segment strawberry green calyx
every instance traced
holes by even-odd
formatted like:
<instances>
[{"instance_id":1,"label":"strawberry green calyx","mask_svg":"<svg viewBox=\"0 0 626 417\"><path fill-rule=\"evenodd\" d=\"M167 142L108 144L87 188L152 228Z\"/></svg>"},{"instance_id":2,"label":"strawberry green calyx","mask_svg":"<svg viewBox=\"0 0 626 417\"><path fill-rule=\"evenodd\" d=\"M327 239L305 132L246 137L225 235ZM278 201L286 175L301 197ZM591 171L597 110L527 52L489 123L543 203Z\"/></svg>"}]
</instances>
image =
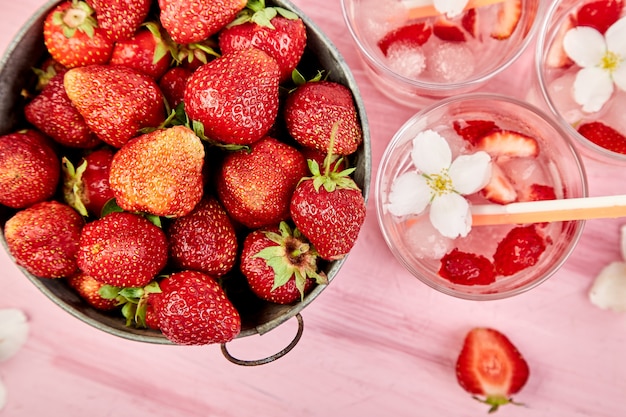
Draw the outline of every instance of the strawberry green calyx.
<instances>
[{"instance_id":1,"label":"strawberry green calyx","mask_svg":"<svg viewBox=\"0 0 626 417\"><path fill-rule=\"evenodd\" d=\"M53 17L53 22L55 25L62 26L65 37L71 38L77 30L84 33L93 38L95 32L95 28L98 27L97 21L94 15L95 11L86 2L82 1L73 0L70 8L63 12L60 11L55 13Z\"/></svg>"},{"instance_id":2,"label":"strawberry green calyx","mask_svg":"<svg viewBox=\"0 0 626 417\"><path fill-rule=\"evenodd\" d=\"M496 412L501 405L511 404L519 406L524 406L524 404L515 402L512 398L508 398L504 396L498 395L491 395L493 396L488 396L484 399L480 398L477 396L473 396L472 398L482 403L489 405L490 407L488 411L489 414Z\"/></svg>"},{"instance_id":3,"label":"strawberry green calyx","mask_svg":"<svg viewBox=\"0 0 626 417\"><path fill-rule=\"evenodd\" d=\"M155 280L144 287L122 288L109 285L104 285L99 289L99 293L102 298L116 301L122 307L121 311L126 321L126 326L134 326L140 328L146 328L146 308L149 295L155 293L162 293L159 285Z\"/></svg>"},{"instance_id":4,"label":"strawberry green calyx","mask_svg":"<svg viewBox=\"0 0 626 417\"><path fill-rule=\"evenodd\" d=\"M315 279L317 284L327 284L328 280L325 274L317 272L317 254L315 250L297 228L291 229L287 223L283 221L279 226L280 233L270 232L266 232L266 237L277 245L267 247L258 252L255 257L263 259L274 270L275 276L272 291L286 284L293 276L295 280L296 287L299 291L301 296L301 301L304 297L306 279Z\"/></svg>"},{"instance_id":5,"label":"strawberry green calyx","mask_svg":"<svg viewBox=\"0 0 626 417\"><path fill-rule=\"evenodd\" d=\"M65 202L85 217L89 216L87 209L84 204L81 197L84 193L84 188L82 180L82 176L85 171L88 163L84 160L76 169L71 161L66 157L62 157L62 169L64 178L63 185L63 194Z\"/></svg>"},{"instance_id":6,"label":"strawberry green calyx","mask_svg":"<svg viewBox=\"0 0 626 417\"><path fill-rule=\"evenodd\" d=\"M256 23L257 25L267 27L273 29L275 28L271 22L272 19L278 15L291 20L295 20L299 18L298 15L289 10L279 7L265 7L265 0L248 0L246 7L238 15L227 27L230 27L242 24L248 22Z\"/></svg>"},{"instance_id":7,"label":"strawberry green calyx","mask_svg":"<svg viewBox=\"0 0 626 417\"><path fill-rule=\"evenodd\" d=\"M156 45L155 49L152 63L155 64L158 62L169 53L175 59L177 52L177 50L172 41L163 37L161 31L160 25L155 22L149 21L142 24L142 26L146 27L149 31L154 37L156 41Z\"/></svg>"}]
</instances>

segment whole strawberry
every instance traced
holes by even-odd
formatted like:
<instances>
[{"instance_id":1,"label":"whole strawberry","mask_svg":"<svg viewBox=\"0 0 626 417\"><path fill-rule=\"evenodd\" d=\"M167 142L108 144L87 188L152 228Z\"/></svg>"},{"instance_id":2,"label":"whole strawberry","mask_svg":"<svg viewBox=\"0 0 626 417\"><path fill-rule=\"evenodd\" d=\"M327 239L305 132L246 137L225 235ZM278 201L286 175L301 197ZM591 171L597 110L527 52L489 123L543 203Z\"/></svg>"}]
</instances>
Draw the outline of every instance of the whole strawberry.
<instances>
[{"instance_id":1,"label":"whole strawberry","mask_svg":"<svg viewBox=\"0 0 626 417\"><path fill-rule=\"evenodd\" d=\"M303 146L317 149L328 153L333 125L338 124L338 130L331 153L337 155L348 155L354 153L363 140L363 136L353 99L350 90L341 84L329 81L310 81L301 85L289 95L286 101L284 111L285 122L290 135Z\"/></svg>"},{"instance_id":2,"label":"whole strawberry","mask_svg":"<svg viewBox=\"0 0 626 417\"><path fill-rule=\"evenodd\" d=\"M343 258L354 246L365 218L366 209L364 197L358 186L348 175L355 170L352 168L338 172L330 169L330 158L327 158L323 174L316 162L310 161L309 165L312 176L303 179L298 185L292 197L290 205L291 216L296 226L310 241L317 251L320 257L326 260L335 260Z\"/></svg>"},{"instance_id":3,"label":"whole strawberry","mask_svg":"<svg viewBox=\"0 0 626 417\"><path fill-rule=\"evenodd\" d=\"M187 83L193 72L191 70L181 67L173 67L168 69L159 80L159 86L170 108L175 109L178 105L184 101L184 93Z\"/></svg>"},{"instance_id":4,"label":"whole strawberry","mask_svg":"<svg viewBox=\"0 0 626 417\"><path fill-rule=\"evenodd\" d=\"M68 96L83 117L90 128L101 140L114 147L119 148L132 138L140 134L140 129L148 127L157 127L164 121L165 115L163 97L155 80L149 76L127 67L108 65L91 65L86 67L74 68L65 73L64 84Z\"/></svg>"},{"instance_id":5,"label":"whole strawberry","mask_svg":"<svg viewBox=\"0 0 626 417\"><path fill-rule=\"evenodd\" d=\"M166 41L162 38L159 25L153 22L146 22L144 26L131 36L126 39L116 42L112 54L110 61L111 65L123 65L148 75L158 81L161 77L169 68L172 57L169 46Z\"/></svg>"},{"instance_id":6,"label":"whole strawberry","mask_svg":"<svg viewBox=\"0 0 626 417\"><path fill-rule=\"evenodd\" d=\"M0 136L0 204L13 208L24 208L36 203L49 199L56 191L60 176L60 163L48 138L35 130L24 130Z\"/></svg>"},{"instance_id":7,"label":"whole strawberry","mask_svg":"<svg viewBox=\"0 0 626 417\"><path fill-rule=\"evenodd\" d=\"M266 137L251 145L249 150L240 150L226 156L217 175L217 195L232 219L250 228L257 228L263 226L274 225L289 218L290 203L292 195L300 179L308 174L307 162L302 154L295 148L271 137Z\"/></svg>"},{"instance_id":8,"label":"whole strawberry","mask_svg":"<svg viewBox=\"0 0 626 417\"><path fill-rule=\"evenodd\" d=\"M164 232L145 218L137 214L125 212L113 212L84 226L80 238L77 259L79 268L85 273L103 283L118 287L142 287L148 284L166 265L167 257L167 242Z\"/></svg>"},{"instance_id":9,"label":"whole strawberry","mask_svg":"<svg viewBox=\"0 0 626 417\"><path fill-rule=\"evenodd\" d=\"M205 152L201 141L192 130L183 126L175 126L145 134L133 139L116 152L111 163L109 182L118 205L126 211L142 211L158 216L180 217L189 213L201 199L203 194L203 168Z\"/></svg>"},{"instance_id":10,"label":"whole strawberry","mask_svg":"<svg viewBox=\"0 0 626 417\"><path fill-rule=\"evenodd\" d=\"M110 299L104 298L100 295L99 291L105 284L86 274L80 271L68 277L67 278L68 285L72 288L91 306L99 310L107 311L112 310L118 307L118 302L114 299Z\"/></svg>"},{"instance_id":11,"label":"whole strawberry","mask_svg":"<svg viewBox=\"0 0 626 417\"><path fill-rule=\"evenodd\" d=\"M240 268L253 292L261 299L280 304L289 304L302 299L315 283L324 284L328 282L326 275L317 271L317 254L306 238L296 229L292 231L286 222L281 222L280 226L254 230L246 236L243 245Z\"/></svg>"},{"instance_id":12,"label":"whole strawberry","mask_svg":"<svg viewBox=\"0 0 626 417\"><path fill-rule=\"evenodd\" d=\"M44 89L25 106L24 112L26 120L59 144L69 147L78 148L92 148L102 142L93 134L82 116L74 106L67 95L64 85L64 70L49 80Z\"/></svg>"},{"instance_id":13,"label":"whole strawberry","mask_svg":"<svg viewBox=\"0 0 626 417\"><path fill-rule=\"evenodd\" d=\"M84 222L81 216L69 206L55 201L43 201L20 211L8 219L4 227L4 233L8 250L13 256L17 264L23 267L32 274L41 278L59 278L72 275L77 269L77 253L79 245L79 239Z\"/></svg>"},{"instance_id":14,"label":"whole strawberry","mask_svg":"<svg viewBox=\"0 0 626 417\"><path fill-rule=\"evenodd\" d=\"M211 139L227 144L248 145L262 138L274 124L278 111L280 70L275 60L261 50L252 49L236 50L222 56L197 69L188 80L184 95L185 109L190 119L203 125L205 135Z\"/></svg>"},{"instance_id":15,"label":"whole strawberry","mask_svg":"<svg viewBox=\"0 0 626 417\"><path fill-rule=\"evenodd\" d=\"M240 13L237 19L219 33L219 45L222 53L228 53L236 49L243 49L252 47L261 49L276 60L281 69L281 81L288 80L300 61L305 49L307 40L306 29L302 20L294 13L281 7L265 7L265 0L249 1L247 8Z\"/></svg>"},{"instance_id":16,"label":"whole strawberry","mask_svg":"<svg viewBox=\"0 0 626 417\"><path fill-rule=\"evenodd\" d=\"M99 27L110 41L115 42L129 38L133 36L148 15L153 0L86 0L95 11Z\"/></svg>"},{"instance_id":17,"label":"whole strawberry","mask_svg":"<svg viewBox=\"0 0 626 417\"><path fill-rule=\"evenodd\" d=\"M207 196L187 215L174 220L167 231L171 263L179 269L190 269L204 272L215 277L223 276L233 268L238 254L238 243L234 228L226 212L220 203L213 197Z\"/></svg>"},{"instance_id":18,"label":"whole strawberry","mask_svg":"<svg viewBox=\"0 0 626 417\"><path fill-rule=\"evenodd\" d=\"M100 217L104 206L108 201L114 198L113 192L110 187L109 178L110 168L114 153L110 147L103 147L86 154L76 168L67 157L62 158L63 178L63 190L65 202L74 208L83 216L89 216Z\"/></svg>"},{"instance_id":19,"label":"whole strawberry","mask_svg":"<svg viewBox=\"0 0 626 417\"><path fill-rule=\"evenodd\" d=\"M160 20L164 28L175 42L181 44L187 44L202 41L217 33L236 17L237 13L246 6L247 0L159 0L160 14Z\"/></svg>"},{"instance_id":20,"label":"whole strawberry","mask_svg":"<svg viewBox=\"0 0 626 417\"><path fill-rule=\"evenodd\" d=\"M85 1L75 0L67 0L62 2L49 12L45 19L43 31L45 46L52 57L58 62L68 68L78 67L95 64L104 64L109 61L113 48L113 42L108 39L104 31L99 28L92 8Z\"/></svg>"},{"instance_id":21,"label":"whole strawberry","mask_svg":"<svg viewBox=\"0 0 626 417\"><path fill-rule=\"evenodd\" d=\"M487 328L472 328L466 336L456 364L456 373L457 379L462 388L474 395L474 398L490 406L489 412L495 412L500 406L511 403L516 404L510 396L521 390L529 378L529 368L526 361L518 350L505 335L495 329Z\"/></svg>"},{"instance_id":22,"label":"whole strawberry","mask_svg":"<svg viewBox=\"0 0 626 417\"><path fill-rule=\"evenodd\" d=\"M218 283L211 276L195 271L183 271L172 274L165 279L166 285L161 285L162 293L157 296L157 301L153 306L158 317L157 323L165 337L176 344L187 345L204 345L214 343L225 343L233 339L241 332L241 317Z\"/></svg>"}]
</instances>

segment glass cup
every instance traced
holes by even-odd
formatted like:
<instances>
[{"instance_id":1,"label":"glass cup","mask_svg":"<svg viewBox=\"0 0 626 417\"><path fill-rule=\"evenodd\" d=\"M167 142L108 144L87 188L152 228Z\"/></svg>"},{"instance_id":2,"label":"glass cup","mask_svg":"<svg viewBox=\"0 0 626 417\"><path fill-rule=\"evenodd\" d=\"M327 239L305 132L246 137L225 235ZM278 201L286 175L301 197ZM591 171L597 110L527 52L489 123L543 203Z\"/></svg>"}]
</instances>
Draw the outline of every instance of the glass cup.
<instances>
[{"instance_id":1,"label":"glass cup","mask_svg":"<svg viewBox=\"0 0 626 417\"><path fill-rule=\"evenodd\" d=\"M349 30L358 48L364 69L373 84L385 95L395 101L410 107L420 107L446 97L469 92L482 86L513 63L522 53L533 37L539 25L537 16L543 6L541 0L469 0L465 9L453 15L440 13L434 8L432 0L341 0L342 11Z\"/></svg>"},{"instance_id":2,"label":"glass cup","mask_svg":"<svg viewBox=\"0 0 626 417\"><path fill-rule=\"evenodd\" d=\"M535 72L536 86L528 97L528 101L545 109L555 117L573 138L582 155L598 161L622 165L626 164L626 92L612 81L612 73L619 66L626 66L626 47L611 52L613 43L608 38L626 39L626 30L607 29L625 15L626 9L623 2L615 0L562 0L553 2L547 13L538 36L535 53ZM578 57L582 52L593 50L606 42L609 47L601 50L594 59L583 62ZM626 16L621 19L621 26L626 28ZM569 48L565 48L564 43L569 36ZM577 32L581 36L574 36L570 31Z\"/></svg>"},{"instance_id":3,"label":"glass cup","mask_svg":"<svg viewBox=\"0 0 626 417\"><path fill-rule=\"evenodd\" d=\"M447 141L453 161L460 155L470 155L482 150L490 155L492 169L487 177L490 183L484 188L464 195L471 207L481 204L501 204L502 202L587 197L587 176L578 154L565 130L544 112L525 102L509 97L487 93L471 93L442 100L415 114L397 131L383 154L376 178L375 195L378 222L387 245L404 267L422 282L443 293L465 299L480 300L500 299L522 293L544 282L562 266L576 245L583 230L584 221L547 222L526 224L473 225L464 236L452 237L432 224L430 211L437 209L434 200L424 211L417 214L400 213L390 208L391 194L404 199L414 188L400 188L398 178L411 171L419 173L411 155L414 139L425 132L435 132ZM515 258L513 247L504 243L520 231L540 237L533 243L535 261ZM458 268L462 271L470 271L476 263L463 264L459 254L482 258L480 279L452 279L447 268ZM535 153L529 153L509 139L517 137L530 138L527 142L535 147ZM497 184L502 180L512 185L514 195L499 194L492 192L504 189ZM439 155L426 147L425 160L437 160ZM437 186L445 185L445 175L431 175ZM491 283L481 279L491 276ZM477 175L475 171L463 175ZM505 148L514 151L502 153ZM504 195L508 200L499 199Z\"/></svg>"}]
</instances>

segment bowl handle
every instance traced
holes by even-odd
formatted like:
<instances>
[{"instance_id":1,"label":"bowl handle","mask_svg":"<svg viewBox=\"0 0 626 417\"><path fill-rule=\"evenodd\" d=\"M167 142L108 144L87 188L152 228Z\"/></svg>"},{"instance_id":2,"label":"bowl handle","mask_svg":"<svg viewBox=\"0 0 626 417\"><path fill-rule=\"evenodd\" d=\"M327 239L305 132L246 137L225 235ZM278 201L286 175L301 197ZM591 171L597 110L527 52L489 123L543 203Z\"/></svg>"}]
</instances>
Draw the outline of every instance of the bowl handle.
<instances>
[{"instance_id":1,"label":"bowl handle","mask_svg":"<svg viewBox=\"0 0 626 417\"><path fill-rule=\"evenodd\" d=\"M226 359L233 363L243 366L254 366L266 364L274 361L282 357L292 350L298 344L303 332L303 318L299 312L295 316L298 322L298 329L296 334L292 341L283 349L275 354L262 359L252 360L244 360L233 357L226 348L226 343L221 343L221 350Z\"/></svg>"}]
</instances>

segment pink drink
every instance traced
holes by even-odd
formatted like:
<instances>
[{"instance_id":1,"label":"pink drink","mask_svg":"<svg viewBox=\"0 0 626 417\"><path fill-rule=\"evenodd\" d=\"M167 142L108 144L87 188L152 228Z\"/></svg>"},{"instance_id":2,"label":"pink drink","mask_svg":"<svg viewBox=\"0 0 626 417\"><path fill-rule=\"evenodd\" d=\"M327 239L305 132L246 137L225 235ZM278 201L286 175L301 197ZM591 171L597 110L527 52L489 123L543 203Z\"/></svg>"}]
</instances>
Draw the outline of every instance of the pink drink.
<instances>
[{"instance_id":1,"label":"pink drink","mask_svg":"<svg viewBox=\"0 0 626 417\"><path fill-rule=\"evenodd\" d=\"M504 69L518 57L530 40L535 28L535 18L539 5L539 0L473 0L457 15L450 17L435 10L430 0L343 0L344 14L350 30L359 48L367 71L374 84L384 93L396 101L412 106L423 104L427 101L473 90Z\"/></svg>"},{"instance_id":2,"label":"pink drink","mask_svg":"<svg viewBox=\"0 0 626 417\"><path fill-rule=\"evenodd\" d=\"M583 222L558 222L524 225L506 225L472 226L465 236L448 237L430 221L430 210L434 210L435 202L421 213L397 214L393 195L402 195L398 191L399 177L408 172L419 171L411 154L414 139L426 131L434 131L448 142L454 160L460 155L469 155L482 151L489 154L492 167L488 184L479 190L465 196L471 207L480 204L497 204L534 200L586 196L586 179L577 154L563 130L557 124L533 107L513 99L496 95L472 94L445 100L422 111L409 120L396 134L383 156L377 179L376 198L379 222L387 243L394 254L412 274L435 289L457 297L473 299L494 299L514 295L532 288L552 275L566 259L575 245L582 230ZM445 270L451 265L467 272L477 265L470 262L454 265L460 253L473 259L480 258L487 268L494 268L494 274L485 281L485 276L466 277L462 280L452 279ZM529 244L521 244L522 252L534 245L538 253L532 262L516 259L514 255L502 255L512 248L508 242L514 237L504 238L510 233L525 239L536 239ZM486 130L476 127L484 126L486 121L494 126ZM462 129L475 123L474 128Z\"/></svg>"}]
</instances>

